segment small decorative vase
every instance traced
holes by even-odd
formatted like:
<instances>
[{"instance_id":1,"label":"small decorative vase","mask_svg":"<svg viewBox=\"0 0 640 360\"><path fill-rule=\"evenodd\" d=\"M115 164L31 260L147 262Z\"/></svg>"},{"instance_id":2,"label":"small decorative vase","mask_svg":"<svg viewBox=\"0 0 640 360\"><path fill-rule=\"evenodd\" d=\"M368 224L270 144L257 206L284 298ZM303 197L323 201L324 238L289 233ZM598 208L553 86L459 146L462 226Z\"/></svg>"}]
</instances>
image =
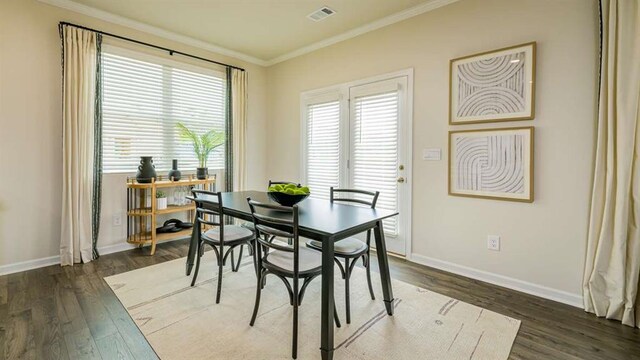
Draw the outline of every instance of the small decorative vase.
<instances>
[{"instance_id":1,"label":"small decorative vase","mask_svg":"<svg viewBox=\"0 0 640 360\"><path fill-rule=\"evenodd\" d=\"M197 179L202 180L204 180L208 178L208 168L204 168L198 167L197 170L196 175Z\"/></svg>"},{"instance_id":2,"label":"small decorative vase","mask_svg":"<svg viewBox=\"0 0 640 360\"><path fill-rule=\"evenodd\" d=\"M172 170L170 170L168 174L168 178L172 181L179 181L181 178L181 173L178 169L178 161L177 159L173 159L172 162Z\"/></svg>"},{"instance_id":3,"label":"small decorative vase","mask_svg":"<svg viewBox=\"0 0 640 360\"><path fill-rule=\"evenodd\" d=\"M164 198L157 198L157 210L162 210L167 208L168 202L166 197L162 197Z\"/></svg>"},{"instance_id":4,"label":"small decorative vase","mask_svg":"<svg viewBox=\"0 0 640 360\"><path fill-rule=\"evenodd\" d=\"M156 176L155 166L153 165L153 161L151 156L142 156L140 162L136 176L136 180L140 183L151 183L154 178L155 180Z\"/></svg>"}]
</instances>

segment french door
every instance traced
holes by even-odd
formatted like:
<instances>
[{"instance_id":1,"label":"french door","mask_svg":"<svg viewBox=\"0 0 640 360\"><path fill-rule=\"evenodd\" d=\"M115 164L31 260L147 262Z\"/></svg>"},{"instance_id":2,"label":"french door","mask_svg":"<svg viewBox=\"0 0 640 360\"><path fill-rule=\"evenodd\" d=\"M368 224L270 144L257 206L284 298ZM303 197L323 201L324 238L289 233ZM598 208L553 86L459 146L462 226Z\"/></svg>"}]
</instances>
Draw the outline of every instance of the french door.
<instances>
[{"instance_id":1,"label":"french door","mask_svg":"<svg viewBox=\"0 0 640 360\"><path fill-rule=\"evenodd\" d=\"M410 87L411 73L389 77L344 85L322 91L303 94L302 108L303 118L303 145L302 174L303 182L309 186L313 197L328 199L330 186L361 189L380 192L376 208L397 211L401 214L384 221L387 250L405 256L410 234L410 164L411 158Z\"/></svg>"}]
</instances>

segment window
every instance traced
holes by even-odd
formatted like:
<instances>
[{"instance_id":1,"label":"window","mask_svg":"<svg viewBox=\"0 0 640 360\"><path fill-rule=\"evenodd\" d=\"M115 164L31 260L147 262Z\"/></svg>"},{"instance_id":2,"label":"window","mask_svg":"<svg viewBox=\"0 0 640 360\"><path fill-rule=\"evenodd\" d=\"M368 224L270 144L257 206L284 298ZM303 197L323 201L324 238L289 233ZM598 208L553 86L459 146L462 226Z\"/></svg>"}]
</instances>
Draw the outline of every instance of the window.
<instances>
[{"instance_id":1,"label":"window","mask_svg":"<svg viewBox=\"0 0 640 360\"><path fill-rule=\"evenodd\" d=\"M171 159L178 159L180 168L185 170L198 168L198 163L190 143L182 141L179 137L176 125L179 121L191 129L201 133L213 129L225 131L226 79L222 72L196 67L146 55L133 53L118 48L104 47L102 56L103 76L103 168L105 173L134 172L137 168L141 156L152 156L157 170L162 171L171 169ZM209 157L208 165L209 169L224 169L224 146L220 146Z\"/></svg>"}]
</instances>

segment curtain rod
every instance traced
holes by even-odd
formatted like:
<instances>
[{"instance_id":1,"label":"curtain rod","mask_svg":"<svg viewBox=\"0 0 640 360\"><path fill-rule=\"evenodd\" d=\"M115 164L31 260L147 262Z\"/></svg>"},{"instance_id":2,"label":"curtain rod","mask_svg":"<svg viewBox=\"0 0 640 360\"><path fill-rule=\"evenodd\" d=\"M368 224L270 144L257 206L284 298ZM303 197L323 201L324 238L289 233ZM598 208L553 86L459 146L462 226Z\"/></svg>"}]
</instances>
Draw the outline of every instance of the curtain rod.
<instances>
[{"instance_id":1,"label":"curtain rod","mask_svg":"<svg viewBox=\"0 0 640 360\"><path fill-rule=\"evenodd\" d=\"M246 70L243 68L212 60L194 55L152 44L129 38L97 30L79 25L66 22L60 22L60 25L72 26L78 28L94 32L122 40L127 41L165 51L171 55L178 54L184 56L219 65L227 67L236 69L242 71Z\"/></svg>"}]
</instances>

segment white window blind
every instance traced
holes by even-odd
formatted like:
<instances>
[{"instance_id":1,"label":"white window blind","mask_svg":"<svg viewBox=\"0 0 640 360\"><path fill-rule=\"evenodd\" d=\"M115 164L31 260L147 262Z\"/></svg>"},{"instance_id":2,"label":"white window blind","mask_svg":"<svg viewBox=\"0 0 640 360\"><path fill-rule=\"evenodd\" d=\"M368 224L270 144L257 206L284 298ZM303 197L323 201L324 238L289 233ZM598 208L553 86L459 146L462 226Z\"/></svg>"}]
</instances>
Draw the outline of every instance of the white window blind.
<instances>
[{"instance_id":1,"label":"white window blind","mask_svg":"<svg viewBox=\"0 0 640 360\"><path fill-rule=\"evenodd\" d=\"M329 199L330 187L339 185L340 163L340 104L337 100L323 103L307 105L306 144L306 185L310 188L311 196L316 198Z\"/></svg>"},{"instance_id":2,"label":"white window blind","mask_svg":"<svg viewBox=\"0 0 640 360\"><path fill-rule=\"evenodd\" d=\"M124 56L117 51L112 52L105 50L102 55L103 75L103 168L105 172L136 172L141 156L152 156L157 170L162 171L171 169L171 159L179 159L179 169L184 171L195 170L198 165L191 143L183 142L179 137L176 125L179 121L200 134L212 129L225 131L226 79L222 73L206 69L180 67L165 61L157 61ZM211 154L208 161L208 169L224 169L224 144Z\"/></svg>"},{"instance_id":3,"label":"white window blind","mask_svg":"<svg viewBox=\"0 0 640 360\"><path fill-rule=\"evenodd\" d=\"M354 188L380 192L376 208L396 211L397 207L398 145L398 120L399 96L398 91L391 91L352 98L353 105L352 116L352 168L351 175ZM396 236L398 230L397 217L392 217L383 221L386 235Z\"/></svg>"}]
</instances>

